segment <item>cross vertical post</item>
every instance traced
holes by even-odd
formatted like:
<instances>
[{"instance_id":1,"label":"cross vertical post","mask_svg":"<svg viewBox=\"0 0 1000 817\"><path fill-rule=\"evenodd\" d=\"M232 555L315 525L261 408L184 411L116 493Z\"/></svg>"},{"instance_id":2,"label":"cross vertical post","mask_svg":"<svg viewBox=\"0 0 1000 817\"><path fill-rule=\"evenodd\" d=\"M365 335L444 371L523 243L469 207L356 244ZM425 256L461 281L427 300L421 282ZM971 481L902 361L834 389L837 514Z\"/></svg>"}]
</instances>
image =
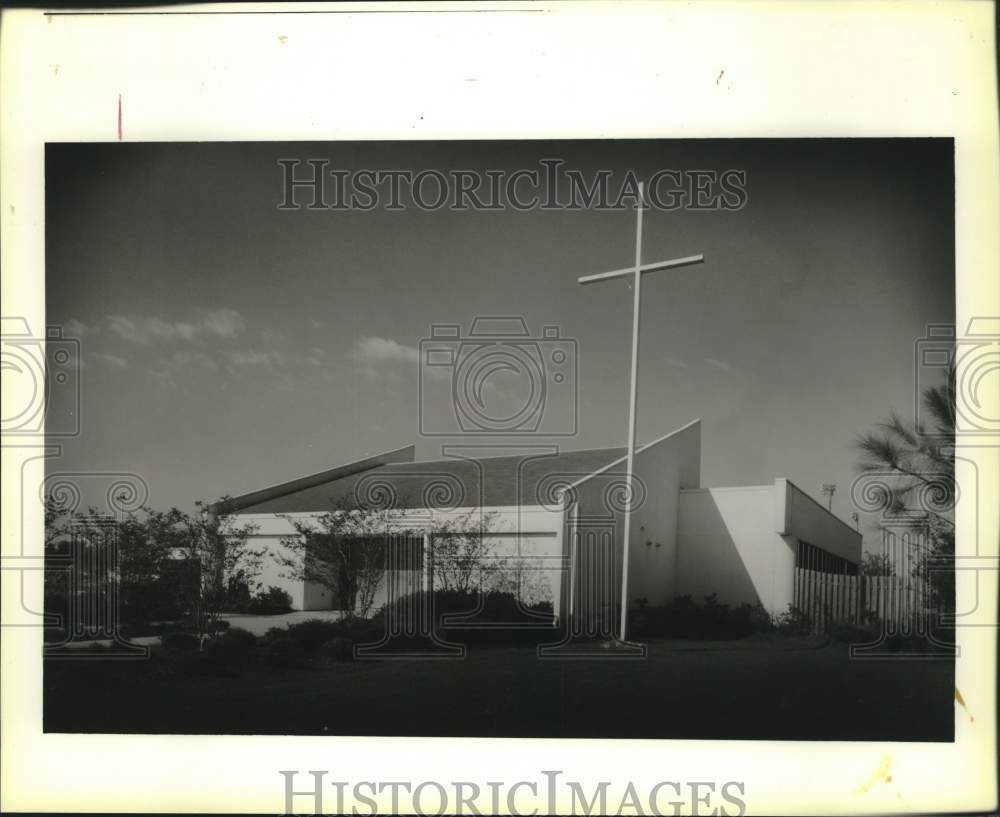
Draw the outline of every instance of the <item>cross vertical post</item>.
<instances>
[{"instance_id":1,"label":"cross vertical post","mask_svg":"<svg viewBox=\"0 0 1000 817\"><path fill-rule=\"evenodd\" d=\"M620 628L620 640L625 642L627 633L629 556L630 552L631 519L633 499L635 492L633 483L637 400L638 350L639 336L642 238L643 214L643 185L639 182L636 220L635 263L633 281L633 308L629 410L626 477L626 489L624 517L621 592Z\"/></svg>"},{"instance_id":2,"label":"cross vertical post","mask_svg":"<svg viewBox=\"0 0 1000 817\"><path fill-rule=\"evenodd\" d=\"M640 181L637 190L635 257L633 266L607 272L580 277L577 283L586 284L614 278L630 276L633 280L633 306L627 458L626 473L626 499L624 512L620 618L619 627L619 641L626 642L627 630L630 538L631 534L631 518L634 497L636 493L634 483L634 464L637 403L638 360L641 292L641 277L643 273L683 267L704 262L702 254L647 264L642 264L642 243L644 187Z\"/></svg>"}]
</instances>

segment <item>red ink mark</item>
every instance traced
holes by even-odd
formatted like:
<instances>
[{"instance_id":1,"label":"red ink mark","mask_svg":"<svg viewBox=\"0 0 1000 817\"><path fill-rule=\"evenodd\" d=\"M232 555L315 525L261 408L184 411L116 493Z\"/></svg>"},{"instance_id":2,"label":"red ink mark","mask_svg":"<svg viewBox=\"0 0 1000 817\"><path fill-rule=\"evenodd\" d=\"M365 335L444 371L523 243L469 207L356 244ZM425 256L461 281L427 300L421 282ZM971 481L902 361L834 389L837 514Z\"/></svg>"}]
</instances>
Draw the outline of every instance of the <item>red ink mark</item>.
<instances>
[{"instance_id":1,"label":"red ink mark","mask_svg":"<svg viewBox=\"0 0 1000 817\"><path fill-rule=\"evenodd\" d=\"M118 107L117 130L117 137L120 142L122 139L122 98L120 93L118 99Z\"/></svg>"}]
</instances>

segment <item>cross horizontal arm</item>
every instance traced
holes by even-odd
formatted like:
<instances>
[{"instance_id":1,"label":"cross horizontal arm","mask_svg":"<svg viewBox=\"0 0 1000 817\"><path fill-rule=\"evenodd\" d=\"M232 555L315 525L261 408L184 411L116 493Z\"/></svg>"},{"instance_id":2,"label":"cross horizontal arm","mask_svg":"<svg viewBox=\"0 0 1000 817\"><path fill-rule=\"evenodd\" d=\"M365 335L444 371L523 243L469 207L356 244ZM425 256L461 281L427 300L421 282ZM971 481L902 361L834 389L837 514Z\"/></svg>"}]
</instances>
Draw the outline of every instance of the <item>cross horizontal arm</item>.
<instances>
[{"instance_id":1,"label":"cross horizontal arm","mask_svg":"<svg viewBox=\"0 0 1000 817\"><path fill-rule=\"evenodd\" d=\"M651 272L697 264L703 262L705 257L701 254L642 265L638 268L641 273ZM578 278L578 284L586 284L636 273L636 267L631 267L585 276Z\"/></svg>"}]
</instances>

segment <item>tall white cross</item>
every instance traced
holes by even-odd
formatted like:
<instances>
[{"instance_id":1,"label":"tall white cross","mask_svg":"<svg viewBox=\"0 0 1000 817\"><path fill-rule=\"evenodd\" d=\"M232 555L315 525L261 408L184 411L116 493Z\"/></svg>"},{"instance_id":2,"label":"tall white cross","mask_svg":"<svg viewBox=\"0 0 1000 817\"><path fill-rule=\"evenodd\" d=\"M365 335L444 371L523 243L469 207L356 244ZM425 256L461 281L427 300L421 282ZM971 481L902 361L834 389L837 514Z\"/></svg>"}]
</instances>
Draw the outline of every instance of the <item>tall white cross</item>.
<instances>
[{"instance_id":1,"label":"tall white cross","mask_svg":"<svg viewBox=\"0 0 1000 817\"><path fill-rule=\"evenodd\" d=\"M643 185L639 182L638 191L635 254L635 262L633 266L602 273L580 277L577 283L586 284L626 276L633 276L633 310L631 364L626 486L626 501L624 513L623 553L621 587L620 640L626 642L627 628L629 555L632 502L636 492L633 483L637 395L638 351L640 311L640 290L642 274L693 265L703 262L704 258L702 254L647 264L642 264Z\"/></svg>"}]
</instances>

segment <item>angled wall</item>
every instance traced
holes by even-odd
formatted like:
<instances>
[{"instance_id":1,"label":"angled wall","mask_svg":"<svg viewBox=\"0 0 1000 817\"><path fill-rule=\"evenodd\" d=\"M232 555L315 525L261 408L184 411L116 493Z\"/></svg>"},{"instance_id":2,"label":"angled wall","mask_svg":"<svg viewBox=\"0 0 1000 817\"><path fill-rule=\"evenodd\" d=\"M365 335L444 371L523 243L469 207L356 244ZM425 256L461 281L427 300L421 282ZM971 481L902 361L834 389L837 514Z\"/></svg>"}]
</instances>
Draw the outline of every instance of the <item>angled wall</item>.
<instances>
[{"instance_id":1,"label":"angled wall","mask_svg":"<svg viewBox=\"0 0 1000 817\"><path fill-rule=\"evenodd\" d=\"M680 491L685 488L697 488L700 477L700 420L695 421L636 450L634 459L635 497L633 503L629 550L629 606L642 597L651 605L665 604L674 596L677 550L677 523ZM623 457L571 486L567 520L567 556L572 559L575 542L576 560L571 566L570 591L575 598L574 611L590 605L589 615L611 616L620 603L622 538L624 534L625 492L627 484L627 459Z\"/></svg>"},{"instance_id":2,"label":"angled wall","mask_svg":"<svg viewBox=\"0 0 1000 817\"><path fill-rule=\"evenodd\" d=\"M862 535L857 530L841 520L787 479L777 479L775 486L781 501L780 512L776 527L782 535L794 537L800 541L811 544L856 564L860 563L862 556Z\"/></svg>"},{"instance_id":3,"label":"angled wall","mask_svg":"<svg viewBox=\"0 0 1000 817\"><path fill-rule=\"evenodd\" d=\"M774 528L777 491L774 485L718 488L681 491L680 501L676 595L689 595L698 603L713 592L720 602L734 606L744 603L761 604L772 613L782 612L791 600L795 551Z\"/></svg>"},{"instance_id":4,"label":"angled wall","mask_svg":"<svg viewBox=\"0 0 1000 817\"><path fill-rule=\"evenodd\" d=\"M795 559L798 543L802 541L854 562L860 561L861 535L786 479L777 479L773 485L682 490L680 496L677 574L674 595L689 595L699 602L714 592L720 602L735 606L742 603L761 604L772 614L784 613L793 600Z\"/></svg>"}]
</instances>

